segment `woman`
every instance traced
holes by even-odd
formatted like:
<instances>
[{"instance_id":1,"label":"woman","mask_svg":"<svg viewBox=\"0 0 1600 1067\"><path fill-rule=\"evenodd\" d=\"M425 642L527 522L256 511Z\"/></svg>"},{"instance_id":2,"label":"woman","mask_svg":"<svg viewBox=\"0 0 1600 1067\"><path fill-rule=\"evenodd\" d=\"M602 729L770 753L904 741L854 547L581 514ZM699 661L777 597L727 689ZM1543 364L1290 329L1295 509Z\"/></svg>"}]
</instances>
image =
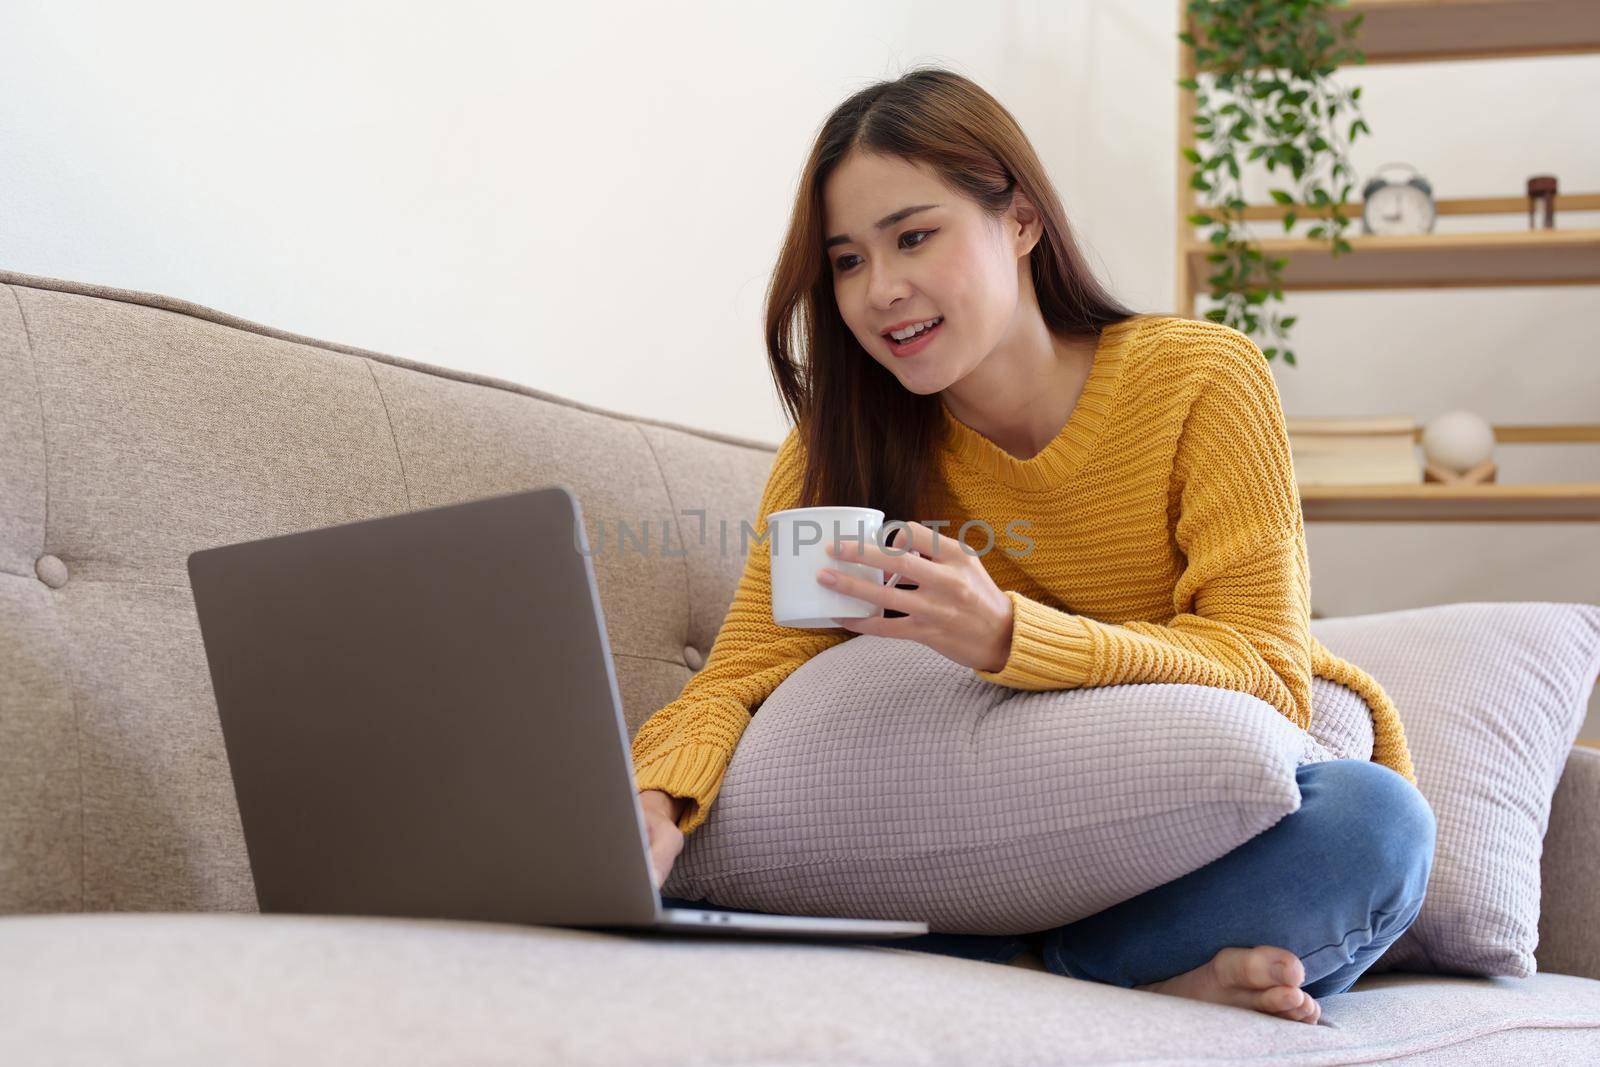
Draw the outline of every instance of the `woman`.
<instances>
[{"instance_id":1,"label":"woman","mask_svg":"<svg viewBox=\"0 0 1600 1067\"><path fill-rule=\"evenodd\" d=\"M1331 655L1309 631L1309 573L1302 516L1279 397L1264 356L1246 335L1213 322L1134 313L1107 295L1085 263L1037 156L1009 113L972 81L940 69L920 69L854 94L828 118L813 148L768 296L767 342L772 372L794 426L778 450L759 508L757 536L773 510L815 504L860 504L897 516L938 516L939 525L911 521L893 550L847 544L835 555L901 574L905 583L884 587L825 568L817 579L885 609L881 618L838 620L838 630L793 630L772 623L768 552L754 551L704 669L639 729L632 748L658 887L713 800L739 737L761 700L808 658L859 632L920 641L993 683L1032 690L1143 682L1186 682L1252 692L1307 728L1313 675L1346 684L1366 698L1375 726L1373 760L1335 760L1298 768L1302 807L1216 862L1092 916L1026 937L937 934L879 943L1005 962L1032 945L1052 973L1239 1006L1315 1024L1319 996L1344 991L1418 915L1432 862L1434 815L1419 791L1396 708L1369 674ZM1031 522L1031 551L998 551L951 536L968 519L1002 531L1017 517Z\"/></svg>"}]
</instances>

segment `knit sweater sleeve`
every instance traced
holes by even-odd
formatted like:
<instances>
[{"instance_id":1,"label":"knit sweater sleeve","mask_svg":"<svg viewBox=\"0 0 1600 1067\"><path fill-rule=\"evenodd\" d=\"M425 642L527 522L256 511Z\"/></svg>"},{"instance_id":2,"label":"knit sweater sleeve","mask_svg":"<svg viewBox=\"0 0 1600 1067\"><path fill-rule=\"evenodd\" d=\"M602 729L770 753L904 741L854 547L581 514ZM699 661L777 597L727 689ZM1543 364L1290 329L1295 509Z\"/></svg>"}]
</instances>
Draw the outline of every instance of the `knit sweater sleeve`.
<instances>
[{"instance_id":1,"label":"knit sweater sleeve","mask_svg":"<svg viewBox=\"0 0 1600 1067\"><path fill-rule=\"evenodd\" d=\"M766 540L769 513L797 506L804 469L803 449L793 428L776 452L760 501L744 567L730 607L703 667L686 682L678 697L648 717L631 741L637 790L658 789L673 796L689 798L677 825L687 835L705 822L735 748L757 707L785 678L814 655L854 635L842 628L814 630L778 626L771 615L770 542Z\"/></svg>"},{"instance_id":2,"label":"knit sweater sleeve","mask_svg":"<svg viewBox=\"0 0 1600 1067\"><path fill-rule=\"evenodd\" d=\"M1173 590L1173 616L1165 622L1130 621L1117 624L1067 612L1008 589L1014 607L1012 640L1007 660L998 671L974 671L982 679L1020 689L1038 690L1146 682L1190 683L1232 689L1260 697L1304 729L1310 725L1312 661L1309 572L1302 514L1280 398L1264 355L1246 335L1231 330L1199 358L1196 391L1178 435L1173 474L1181 495L1174 537L1187 562Z\"/></svg>"}]
</instances>

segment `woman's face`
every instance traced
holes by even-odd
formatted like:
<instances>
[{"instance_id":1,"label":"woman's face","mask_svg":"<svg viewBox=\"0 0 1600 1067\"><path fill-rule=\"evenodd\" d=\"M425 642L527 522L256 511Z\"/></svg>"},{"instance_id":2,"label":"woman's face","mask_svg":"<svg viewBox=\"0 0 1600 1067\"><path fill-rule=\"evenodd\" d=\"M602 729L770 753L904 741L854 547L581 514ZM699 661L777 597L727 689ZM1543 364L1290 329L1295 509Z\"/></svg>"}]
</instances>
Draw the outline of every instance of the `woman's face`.
<instances>
[{"instance_id":1,"label":"woman's face","mask_svg":"<svg viewBox=\"0 0 1600 1067\"><path fill-rule=\"evenodd\" d=\"M1030 228L1019 227L1010 212L999 227L968 198L953 191L930 171L899 158L853 153L834 169L824 187L825 237L836 302L843 319L864 349L894 374L905 388L920 395L939 392L968 374L1005 340L1017 321L1020 258L1036 243ZM886 335L892 327L943 318L932 336L905 350ZM922 208L882 226L878 223L909 208Z\"/></svg>"}]
</instances>

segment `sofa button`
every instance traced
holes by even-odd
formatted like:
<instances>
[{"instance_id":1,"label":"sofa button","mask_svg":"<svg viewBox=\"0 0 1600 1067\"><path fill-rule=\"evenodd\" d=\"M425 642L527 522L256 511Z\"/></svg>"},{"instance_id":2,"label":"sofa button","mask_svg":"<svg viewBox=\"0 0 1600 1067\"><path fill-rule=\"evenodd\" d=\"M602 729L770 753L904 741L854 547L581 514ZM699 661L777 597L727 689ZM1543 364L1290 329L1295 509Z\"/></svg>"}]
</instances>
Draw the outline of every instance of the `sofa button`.
<instances>
[{"instance_id":1,"label":"sofa button","mask_svg":"<svg viewBox=\"0 0 1600 1067\"><path fill-rule=\"evenodd\" d=\"M39 557L36 561L35 568L36 574L43 583L52 588L60 588L67 582L68 574L65 564L57 557L52 554L46 554Z\"/></svg>"},{"instance_id":2,"label":"sofa button","mask_svg":"<svg viewBox=\"0 0 1600 1067\"><path fill-rule=\"evenodd\" d=\"M705 660L703 655L698 649L691 645L686 645L683 650L683 658L685 663L691 670L698 671L704 664Z\"/></svg>"}]
</instances>

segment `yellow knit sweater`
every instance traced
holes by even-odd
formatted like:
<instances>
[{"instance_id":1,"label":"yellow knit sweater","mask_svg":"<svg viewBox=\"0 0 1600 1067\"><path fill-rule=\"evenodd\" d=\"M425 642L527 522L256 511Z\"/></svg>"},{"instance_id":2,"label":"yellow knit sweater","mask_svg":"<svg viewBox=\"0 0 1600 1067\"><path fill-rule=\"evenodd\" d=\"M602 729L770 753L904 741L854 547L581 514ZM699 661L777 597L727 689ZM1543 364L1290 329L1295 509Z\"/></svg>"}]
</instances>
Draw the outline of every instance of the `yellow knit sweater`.
<instances>
[{"instance_id":1,"label":"yellow knit sweater","mask_svg":"<svg viewBox=\"0 0 1600 1067\"><path fill-rule=\"evenodd\" d=\"M1199 684L1252 693L1304 728L1310 723L1313 675L1344 684L1362 696L1371 711L1375 740L1373 759L1417 783L1396 706L1372 676L1330 653L1311 632L1309 569L1303 519L1279 395L1267 361L1248 335L1208 320L1143 314L1103 329L1084 391L1059 435L1036 456L1020 460L943 410L949 437L937 457L949 495L940 494L933 515L897 518L950 520L939 534L954 537L964 521L980 518L994 531L994 545L981 558L990 575L1014 603L1012 644L1003 668L976 676L1021 691L1156 682ZM732 604L705 664L675 699L644 722L631 745L638 788L689 798L678 824L687 835L705 821L737 742L760 703L807 659L856 634L841 628L805 631L773 623L767 543L753 540ZM794 428L778 447L756 516L756 535L765 536L767 514L797 505L804 460ZM988 544L983 526L974 526L964 540L976 552Z\"/></svg>"}]
</instances>

